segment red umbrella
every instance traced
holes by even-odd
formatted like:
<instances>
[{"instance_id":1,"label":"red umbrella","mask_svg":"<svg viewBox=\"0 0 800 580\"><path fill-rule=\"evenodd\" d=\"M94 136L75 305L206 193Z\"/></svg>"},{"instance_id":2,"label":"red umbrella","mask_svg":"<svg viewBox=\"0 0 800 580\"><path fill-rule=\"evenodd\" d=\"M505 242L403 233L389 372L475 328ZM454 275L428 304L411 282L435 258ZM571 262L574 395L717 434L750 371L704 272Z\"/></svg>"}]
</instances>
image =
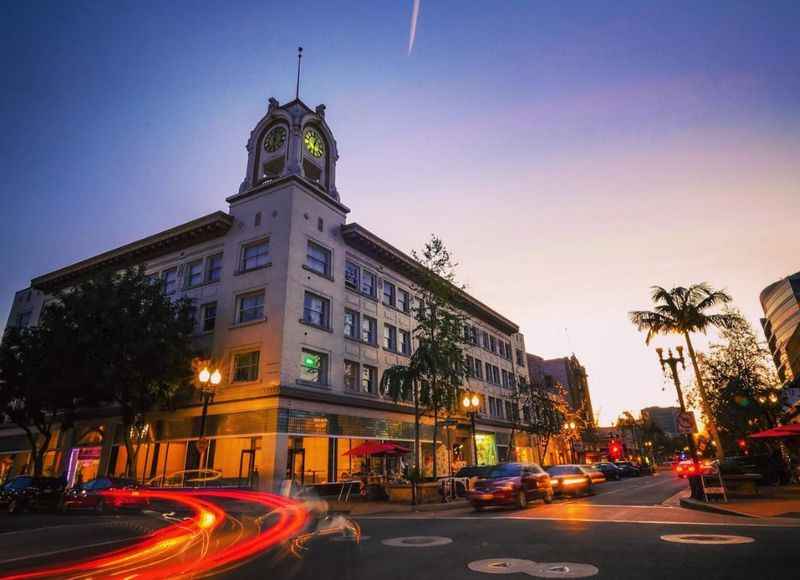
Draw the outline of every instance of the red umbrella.
<instances>
[{"instance_id":1,"label":"red umbrella","mask_svg":"<svg viewBox=\"0 0 800 580\"><path fill-rule=\"evenodd\" d=\"M385 455L389 456L406 454L410 452L410 450L393 443L382 443L375 441L369 441L346 452L344 454L354 456Z\"/></svg>"},{"instance_id":2,"label":"red umbrella","mask_svg":"<svg viewBox=\"0 0 800 580\"><path fill-rule=\"evenodd\" d=\"M800 424L790 424L786 425L783 425L770 429L752 434L747 437L751 438L765 439L768 438L782 438L796 436L800 436Z\"/></svg>"}]
</instances>

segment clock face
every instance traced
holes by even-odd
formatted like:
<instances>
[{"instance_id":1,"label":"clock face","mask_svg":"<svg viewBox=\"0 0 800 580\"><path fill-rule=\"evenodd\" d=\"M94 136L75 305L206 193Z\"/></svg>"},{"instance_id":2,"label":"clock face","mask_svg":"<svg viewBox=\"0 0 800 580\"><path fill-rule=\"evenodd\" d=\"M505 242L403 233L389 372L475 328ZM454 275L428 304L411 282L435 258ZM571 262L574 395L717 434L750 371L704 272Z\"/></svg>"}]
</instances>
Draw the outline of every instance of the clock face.
<instances>
[{"instance_id":1,"label":"clock face","mask_svg":"<svg viewBox=\"0 0 800 580\"><path fill-rule=\"evenodd\" d=\"M279 126L269 132L266 137L264 145L266 151L271 153L276 151L282 147L286 139L287 132L285 127Z\"/></svg>"},{"instance_id":2,"label":"clock face","mask_svg":"<svg viewBox=\"0 0 800 580\"><path fill-rule=\"evenodd\" d=\"M319 158L323 156L325 152L325 145L323 140L319 133L313 129L309 128L304 131L304 143L306 148L311 155L317 158Z\"/></svg>"}]
</instances>

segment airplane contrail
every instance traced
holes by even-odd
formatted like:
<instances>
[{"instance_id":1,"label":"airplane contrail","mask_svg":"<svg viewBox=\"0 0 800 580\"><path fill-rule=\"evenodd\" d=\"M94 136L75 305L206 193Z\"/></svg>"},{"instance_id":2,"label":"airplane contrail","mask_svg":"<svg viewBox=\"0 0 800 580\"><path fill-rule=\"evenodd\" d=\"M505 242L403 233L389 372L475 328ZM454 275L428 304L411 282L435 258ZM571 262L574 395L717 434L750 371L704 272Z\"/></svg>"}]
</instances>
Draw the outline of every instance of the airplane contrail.
<instances>
[{"instance_id":1,"label":"airplane contrail","mask_svg":"<svg viewBox=\"0 0 800 580\"><path fill-rule=\"evenodd\" d=\"M413 8L411 18L410 34L409 38L408 55L410 55L412 51L415 39L420 7L421 0L414 0L413 4Z\"/></svg>"}]
</instances>

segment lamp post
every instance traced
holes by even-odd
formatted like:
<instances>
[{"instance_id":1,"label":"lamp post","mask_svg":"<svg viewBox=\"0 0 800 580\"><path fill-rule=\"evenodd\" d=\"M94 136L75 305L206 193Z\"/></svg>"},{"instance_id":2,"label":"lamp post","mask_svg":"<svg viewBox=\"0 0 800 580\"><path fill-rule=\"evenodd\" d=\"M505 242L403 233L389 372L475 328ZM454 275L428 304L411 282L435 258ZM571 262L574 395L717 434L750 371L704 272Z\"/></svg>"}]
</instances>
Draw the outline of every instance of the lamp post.
<instances>
[{"instance_id":1,"label":"lamp post","mask_svg":"<svg viewBox=\"0 0 800 580\"><path fill-rule=\"evenodd\" d=\"M204 367L198 374L198 380L200 387L200 391L203 402L199 437L197 446L202 454L200 464L201 470L206 468L208 441L205 437L206 424L209 404L215 393L216 387L220 384L222 377L220 372L217 368L212 372L206 367Z\"/></svg>"},{"instance_id":2,"label":"lamp post","mask_svg":"<svg viewBox=\"0 0 800 580\"><path fill-rule=\"evenodd\" d=\"M574 440L576 433L577 425L574 420L570 420L566 425L569 431L570 451L572 464L577 462L574 445Z\"/></svg>"},{"instance_id":3,"label":"lamp post","mask_svg":"<svg viewBox=\"0 0 800 580\"><path fill-rule=\"evenodd\" d=\"M476 433L475 422L475 418L480 406L480 399L478 395L474 393L470 394L468 393L463 396L462 405L465 411L470 418L471 424L471 429L473 453L473 465L478 465L478 455Z\"/></svg>"},{"instance_id":4,"label":"lamp post","mask_svg":"<svg viewBox=\"0 0 800 580\"><path fill-rule=\"evenodd\" d=\"M663 352L663 348L656 348L662 370L665 371L668 365L676 390L680 406L681 413L685 414L686 410L677 367L679 363L685 371L685 360L683 354L683 346L676 346L678 357L673 356L671 348L668 351L668 357L664 359ZM687 433L687 442L690 450L692 461L697 462L698 453L692 433ZM702 497L702 487L696 483L696 477L689 477L690 485L692 492L692 496L697 499Z\"/></svg>"},{"instance_id":5,"label":"lamp post","mask_svg":"<svg viewBox=\"0 0 800 580\"><path fill-rule=\"evenodd\" d=\"M647 456L650 460L652 464L655 464L655 459L654 459L652 447L653 447L653 442L648 440L643 444L647 451Z\"/></svg>"}]
</instances>

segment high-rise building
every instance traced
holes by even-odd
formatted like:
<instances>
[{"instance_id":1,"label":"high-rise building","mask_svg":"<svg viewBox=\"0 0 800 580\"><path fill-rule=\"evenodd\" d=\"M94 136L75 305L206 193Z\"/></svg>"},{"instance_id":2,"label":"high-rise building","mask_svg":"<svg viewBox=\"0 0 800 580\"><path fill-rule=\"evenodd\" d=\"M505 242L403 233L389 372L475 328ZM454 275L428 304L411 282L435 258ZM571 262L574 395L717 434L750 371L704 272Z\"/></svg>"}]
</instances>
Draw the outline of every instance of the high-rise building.
<instances>
[{"instance_id":1,"label":"high-rise building","mask_svg":"<svg viewBox=\"0 0 800 580\"><path fill-rule=\"evenodd\" d=\"M680 411L680 407L659 407L655 406L645 408L641 410L641 417L650 421L662 430L666 435L674 436L679 434L677 421Z\"/></svg>"},{"instance_id":2,"label":"high-rise building","mask_svg":"<svg viewBox=\"0 0 800 580\"><path fill-rule=\"evenodd\" d=\"M572 410L580 413L586 421L594 422L593 408L588 383L588 378L585 367L582 366L576 356L572 354L571 356L552 359L542 361L542 368L545 375L551 376L554 380L565 388L567 392L569 405Z\"/></svg>"},{"instance_id":3,"label":"high-rise building","mask_svg":"<svg viewBox=\"0 0 800 580\"><path fill-rule=\"evenodd\" d=\"M206 466L227 480L258 481L261 487L273 488L287 477L305 484L340 481L371 468L366 461L347 452L368 440L385 440L409 446L414 438L413 406L386 397L378 387L385 368L407 362L414 349L413 292L420 268L415 260L360 224L346 221L350 209L342 203L336 184L338 148L323 105L311 108L298 99L282 105L270 98L268 110L247 139L247 170L239 191L227 198L227 208L37 277L15 296L8 324L14 326L35 325L43 308L57 293L100 271L144 264L148 274L159 277L169 296L187 298L196 304L196 345L224 376L208 409L204 441L198 445L202 406L199 397L179 410L155 410L146 417L148 441L138 454L137 477L145 479L165 477ZM464 388L480 396L474 439L465 416L451 432L453 467L472 462L474 440L478 462L491 465L506 457L514 416L513 384L528 377L524 339L517 324L465 292L461 298L467 322L464 339L469 375ZM46 469L55 473L80 471L84 481L98 474L119 474L125 467L125 447L121 444L121 419L106 412L84 418L59 433L45 461ZM0 426L0 476L25 469L31 458L23 431L9 424ZM422 424L423 470L431 472L433 423L426 417ZM436 449L440 474L448 465L446 448ZM388 218L379 228L389 230L397 224ZM530 459L523 441L516 451Z\"/></svg>"},{"instance_id":4,"label":"high-rise building","mask_svg":"<svg viewBox=\"0 0 800 580\"><path fill-rule=\"evenodd\" d=\"M761 321L767 341L775 363L780 380L785 383L790 383L800 376L800 271L792 275L772 283L763 290L760 295L760 300L765 316Z\"/></svg>"}]
</instances>

